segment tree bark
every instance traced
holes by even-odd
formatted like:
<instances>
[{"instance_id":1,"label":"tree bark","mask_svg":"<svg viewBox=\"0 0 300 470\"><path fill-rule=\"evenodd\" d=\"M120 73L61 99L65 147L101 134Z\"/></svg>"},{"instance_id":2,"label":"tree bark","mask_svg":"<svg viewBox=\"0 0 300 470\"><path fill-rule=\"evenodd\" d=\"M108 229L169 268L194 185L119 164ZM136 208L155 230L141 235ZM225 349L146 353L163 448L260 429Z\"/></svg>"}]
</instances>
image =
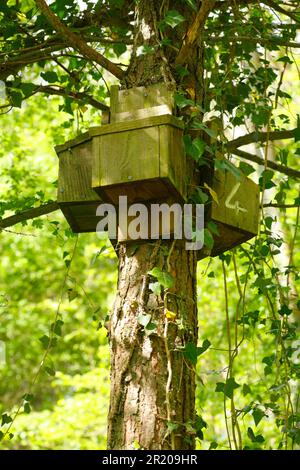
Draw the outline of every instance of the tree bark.
<instances>
[{"instance_id":1,"label":"tree bark","mask_svg":"<svg viewBox=\"0 0 300 470\"><path fill-rule=\"evenodd\" d=\"M163 243L159 242L140 245L133 255L131 246L120 246L118 292L110 322L111 370L111 393L108 432L108 449L130 449L137 445L144 449L192 449L194 445L195 399L195 375L193 366L188 363L181 349L189 342L197 343L196 267L197 260L195 251L187 251L181 241ZM147 273L156 266L171 273L175 280L174 287L157 296L148 289L152 277ZM138 317L144 314L151 314L151 322L157 326L155 332L151 335L138 323ZM166 310L176 314L176 322L166 318ZM168 432L174 427L174 432Z\"/></svg>"},{"instance_id":2,"label":"tree bark","mask_svg":"<svg viewBox=\"0 0 300 470\"><path fill-rule=\"evenodd\" d=\"M111 359L111 386L110 407L108 421L108 449L130 449L138 447L148 450L173 449L193 449L195 444L195 373L194 366L186 360L183 349L187 343L197 343L197 322L196 277L197 256L195 251L187 251L184 242L176 240L141 243L138 248L121 243L119 253L119 274L117 298L111 315L109 328ZM127 75L123 81L123 87L141 86L159 82L167 82L176 85L174 74L176 57L172 48L164 51L162 47L157 47L160 39L157 24L164 16L166 12L159 3L149 0L141 0L137 3L136 18L136 32L133 52ZM201 102L203 91L198 47L189 56L188 67L191 73L185 83L179 84L192 91L193 97ZM159 267L162 271L170 273L174 279L174 285L168 289L162 289L159 295L154 294L148 286L155 281L148 272L155 267ZM150 335L149 329L143 327L137 319L142 315L151 315L151 322L155 328ZM191 9L182 3L176 3L176 8L182 8L181 13L192 22L196 16L191 18ZM139 56L136 52L141 44L153 47L154 52ZM169 30L175 43L181 40L185 32L180 31L177 39L175 31Z\"/></svg>"}]
</instances>

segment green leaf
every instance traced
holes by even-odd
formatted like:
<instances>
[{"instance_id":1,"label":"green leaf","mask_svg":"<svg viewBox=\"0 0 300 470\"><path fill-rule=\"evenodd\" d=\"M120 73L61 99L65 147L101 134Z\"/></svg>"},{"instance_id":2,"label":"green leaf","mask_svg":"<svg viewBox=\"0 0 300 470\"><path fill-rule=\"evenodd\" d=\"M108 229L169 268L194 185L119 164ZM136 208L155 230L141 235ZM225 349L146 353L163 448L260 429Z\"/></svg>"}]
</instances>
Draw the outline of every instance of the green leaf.
<instances>
[{"instance_id":1,"label":"green leaf","mask_svg":"<svg viewBox=\"0 0 300 470\"><path fill-rule=\"evenodd\" d=\"M205 339L202 344L202 346L197 348L197 354L198 356L202 354L211 346L211 342L209 340Z\"/></svg>"},{"instance_id":2,"label":"green leaf","mask_svg":"<svg viewBox=\"0 0 300 470\"><path fill-rule=\"evenodd\" d=\"M157 329L157 325L155 323L149 322L151 323L148 323L146 327L145 326L146 330L151 331L153 331Z\"/></svg>"},{"instance_id":3,"label":"green leaf","mask_svg":"<svg viewBox=\"0 0 300 470\"><path fill-rule=\"evenodd\" d=\"M217 449L218 445L218 443L214 441L213 441L210 443L209 450L213 450Z\"/></svg>"},{"instance_id":4,"label":"green leaf","mask_svg":"<svg viewBox=\"0 0 300 470\"><path fill-rule=\"evenodd\" d=\"M156 267L155 267L150 271L147 273L154 277L155 277L159 283L160 284L165 288L169 288L173 287L174 283L174 279L172 275L170 273L162 271L160 268Z\"/></svg>"},{"instance_id":5,"label":"green leaf","mask_svg":"<svg viewBox=\"0 0 300 470\"><path fill-rule=\"evenodd\" d=\"M253 411L252 415L256 426L259 424L263 417L265 417L265 414L261 409L257 408Z\"/></svg>"},{"instance_id":6,"label":"green leaf","mask_svg":"<svg viewBox=\"0 0 300 470\"><path fill-rule=\"evenodd\" d=\"M43 335L43 336L39 338L39 340L43 346L44 349L47 349L50 342L50 337L46 335Z\"/></svg>"},{"instance_id":7,"label":"green leaf","mask_svg":"<svg viewBox=\"0 0 300 470\"><path fill-rule=\"evenodd\" d=\"M154 283L149 283L149 289L156 295L160 295L161 293L161 284L158 282L152 282Z\"/></svg>"},{"instance_id":8,"label":"green leaf","mask_svg":"<svg viewBox=\"0 0 300 470\"><path fill-rule=\"evenodd\" d=\"M3 425L11 423L13 421L11 417L6 413L3 413L2 416L2 421L1 426L3 426Z\"/></svg>"},{"instance_id":9,"label":"green leaf","mask_svg":"<svg viewBox=\"0 0 300 470\"><path fill-rule=\"evenodd\" d=\"M51 325L51 328L54 333L58 336L62 336L62 327L64 324L65 323L61 320L57 320L54 324Z\"/></svg>"},{"instance_id":10,"label":"green leaf","mask_svg":"<svg viewBox=\"0 0 300 470\"><path fill-rule=\"evenodd\" d=\"M78 297L78 292L76 290L72 289L68 289L68 296L69 302L70 302L76 298Z\"/></svg>"},{"instance_id":11,"label":"green leaf","mask_svg":"<svg viewBox=\"0 0 300 470\"><path fill-rule=\"evenodd\" d=\"M278 57L277 62L281 62L291 64L293 64L293 61L287 56L283 56L279 58Z\"/></svg>"},{"instance_id":12,"label":"green leaf","mask_svg":"<svg viewBox=\"0 0 300 470\"><path fill-rule=\"evenodd\" d=\"M115 53L118 57L124 53L127 49L126 44L122 43L116 43L114 44L113 45L113 49Z\"/></svg>"},{"instance_id":13,"label":"green leaf","mask_svg":"<svg viewBox=\"0 0 300 470\"><path fill-rule=\"evenodd\" d=\"M48 72L43 72L41 73L41 77L49 83L54 83L59 81L58 77L56 72L52 71L46 71Z\"/></svg>"},{"instance_id":14,"label":"green leaf","mask_svg":"<svg viewBox=\"0 0 300 470\"><path fill-rule=\"evenodd\" d=\"M237 383L236 383L234 378L229 378L225 383L222 382L218 382L216 388L215 392L221 392L225 394L229 399L233 398L233 391L241 386Z\"/></svg>"},{"instance_id":15,"label":"green leaf","mask_svg":"<svg viewBox=\"0 0 300 470\"><path fill-rule=\"evenodd\" d=\"M278 311L278 313L282 316L287 315L287 316L291 315L292 311L292 309L291 309L285 304L283 304Z\"/></svg>"},{"instance_id":16,"label":"green leaf","mask_svg":"<svg viewBox=\"0 0 300 470\"><path fill-rule=\"evenodd\" d=\"M209 201L209 197L202 189L198 187L192 195L191 198L194 203L199 204L204 204L208 202Z\"/></svg>"},{"instance_id":17,"label":"green leaf","mask_svg":"<svg viewBox=\"0 0 300 470\"><path fill-rule=\"evenodd\" d=\"M251 390L250 386L247 384L243 384L242 391L243 395L246 396L247 394L251 394L252 393Z\"/></svg>"},{"instance_id":18,"label":"green leaf","mask_svg":"<svg viewBox=\"0 0 300 470\"><path fill-rule=\"evenodd\" d=\"M197 347L195 343L191 342L186 343L184 350L183 348L183 353L184 355L192 364L196 365L198 356L199 356L205 352L210 346L211 345L210 341L206 339L207 340L204 340L202 345L201 347Z\"/></svg>"},{"instance_id":19,"label":"green leaf","mask_svg":"<svg viewBox=\"0 0 300 470\"><path fill-rule=\"evenodd\" d=\"M194 0L185 0L185 3L189 6L195 11L197 11L197 6Z\"/></svg>"},{"instance_id":20,"label":"green leaf","mask_svg":"<svg viewBox=\"0 0 300 470\"><path fill-rule=\"evenodd\" d=\"M197 415L196 416L195 424L196 436L201 440L203 440L204 437L202 429L205 428L207 428L207 424L201 416Z\"/></svg>"},{"instance_id":21,"label":"green leaf","mask_svg":"<svg viewBox=\"0 0 300 470\"><path fill-rule=\"evenodd\" d=\"M25 402L24 405L23 410L24 408L24 413L29 414L30 414L31 410L30 404L27 402Z\"/></svg>"},{"instance_id":22,"label":"green leaf","mask_svg":"<svg viewBox=\"0 0 300 470\"><path fill-rule=\"evenodd\" d=\"M264 189L269 189L276 186L276 185L272 180L272 179L274 175L274 172L271 170L268 169L263 171L261 177L259 178L259 182L260 186L266 188Z\"/></svg>"},{"instance_id":23,"label":"green leaf","mask_svg":"<svg viewBox=\"0 0 300 470\"><path fill-rule=\"evenodd\" d=\"M22 92L18 90L10 90L10 97L12 106L19 108L21 108L22 102L24 97Z\"/></svg>"},{"instance_id":24,"label":"green leaf","mask_svg":"<svg viewBox=\"0 0 300 470\"><path fill-rule=\"evenodd\" d=\"M209 229L205 228L204 231L204 244L208 249L212 249L214 245L214 239Z\"/></svg>"},{"instance_id":25,"label":"green leaf","mask_svg":"<svg viewBox=\"0 0 300 470\"><path fill-rule=\"evenodd\" d=\"M267 228L270 230L273 222L273 218L271 216L267 216L266 218L265 216L264 222Z\"/></svg>"},{"instance_id":26,"label":"green leaf","mask_svg":"<svg viewBox=\"0 0 300 470\"><path fill-rule=\"evenodd\" d=\"M189 99L187 99L184 95L180 94L175 94L174 97L176 106L181 109L187 106L192 106L195 104L193 100Z\"/></svg>"},{"instance_id":27,"label":"green leaf","mask_svg":"<svg viewBox=\"0 0 300 470\"><path fill-rule=\"evenodd\" d=\"M218 227L216 223L212 221L210 221L209 223L208 221L207 227L212 234L219 235L219 232Z\"/></svg>"},{"instance_id":28,"label":"green leaf","mask_svg":"<svg viewBox=\"0 0 300 470\"><path fill-rule=\"evenodd\" d=\"M247 176L248 176L252 173L255 172L255 168L251 165L245 162L240 162L239 167L239 168L242 172L244 174Z\"/></svg>"},{"instance_id":29,"label":"green leaf","mask_svg":"<svg viewBox=\"0 0 300 470\"><path fill-rule=\"evenodd\" d=\"M32 95L32 94L37 87L37 86L31 83L21 83L20 86L21 91L22 91L25 98L26 98Z\"/></svg>"},{"instance_id":30,"label":"green leaf","mask_svg":"<svg viewBox=\"0 0 300 470\"><path fill-rule=\"evenodd\" d=\"M177 10L169 10L166 14L164 19L163 21L172 28L174 28L179 24L186 20L185 19Z\"/></svg>"},{"instance_id":31,"label":"green leaf","mask_svg":"<svg viewBox=\"0 0 300 470\"><path fill-rule=\"evenodd\" d=\"M29 402L33 400L34 397L33 394L24 394L22 397L24 400L25 401Z\"/></svg>"},{"instance_id":32,"label":"green leaf","mask_svg":"<svg viewBox=\"0 0 300 470\"><path fill-rule=\"evenodd\" d=\"M196 365L197 361L197 347L194 343L190 342L188 342L185 346L185 347L183 351L184 356L193 364Z\"/></svg>"},{"instance_id":33,"label":"green leaf","mask_svg":"<svg viewBox=\"0 0 300 470\"><path fill-rule=\"evenodd\" d=\"M39 342L40 341L42 345L45 350L50 346L51 346L51 348L55 346L57 342L57 339L55 338L51 338L50 340L50 337L46 335L43 335L43 336L39 338Z\"/></svg>"},{"instance_id":34,"label":"green leaf","mask_svg":"<svg viewBox=\"0 0 300 470\"><path fill-rule=\"evenodd\" d=\"M248 427L247 434L251 442L263 443L265 440L262 435L255 435L251 427Z\"/></svg>"},{"instance_id":35,"label":"green leaf","mask_svg":"<svg viewBox=\"0 0 300 470\"><path fill-rule=\"evenodd\" d=\"M51 367L47 366L45 368L46 373L51 376L54 377L56 375L56 371Z\"/></svg>"}]
</instances>

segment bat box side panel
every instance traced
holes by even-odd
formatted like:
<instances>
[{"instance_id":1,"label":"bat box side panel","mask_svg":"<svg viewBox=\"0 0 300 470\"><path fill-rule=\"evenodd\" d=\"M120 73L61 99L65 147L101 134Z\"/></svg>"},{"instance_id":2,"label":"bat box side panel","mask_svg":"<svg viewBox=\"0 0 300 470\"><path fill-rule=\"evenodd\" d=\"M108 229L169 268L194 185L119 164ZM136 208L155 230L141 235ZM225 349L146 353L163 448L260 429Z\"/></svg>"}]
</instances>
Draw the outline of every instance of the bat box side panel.
<instances>
[{"instance_id":1,"label":"bat box side panel","mask_svg":"<svg viewBox=\"0 0 300 470\"><path fill-rule=\"evenodd\" d=\"M239 178L229 171L216 171L214 175L213 184L213 188L218 197L218 204L213 200L211 212L211 220L225 224L235 230L247 232L253 236L257 234L258 230L259 212L259 188L252 180L241 174Z\"/></svg>"},{"instance_id":2,"label":"bat box side panel","mask_svg":"<svg viewBox=\"0 0 300 470\"><path fill-rule=\"evenodd\" d=\"M96 216L96 210L101 200L98 194L91 189L92 171L92 144L90 139L86 139L77 145L77 141L71 141L63 146L56 148L59 160L58 197L58 202L70 226L75 233L88 232L95 231L96 225L99 220Z\"/></svg>"}]
</instances>

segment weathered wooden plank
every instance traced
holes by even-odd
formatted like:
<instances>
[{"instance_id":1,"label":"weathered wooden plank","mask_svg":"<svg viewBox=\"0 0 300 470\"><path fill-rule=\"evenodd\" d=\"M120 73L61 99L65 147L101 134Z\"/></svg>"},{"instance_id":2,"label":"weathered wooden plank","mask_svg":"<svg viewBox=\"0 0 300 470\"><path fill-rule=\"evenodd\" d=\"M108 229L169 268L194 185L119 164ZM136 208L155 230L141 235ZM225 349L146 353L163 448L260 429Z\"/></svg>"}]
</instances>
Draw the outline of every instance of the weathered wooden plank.
<instances>
[{"instance_id":1,"label":"weathered wooden plank","mask_svg":"<svg viewBox=\"0 0 300 470\"><path fill-rule=\"evenodd\" d=\"M58 193L58 203L64 202L87 201L91 200L92 201L99 200L99 196L95 193L91 187L92 173L92 144L90 140L82 144L71 148L59 154L60 163L59 168Z\"/></svg>"},{"instance_id":2,"label":"weathered wooden plank","mask_svg":"<svg viewBox=\"0 0 300 470\"><path fill-rule=\"evenodd\" d=\"M121 90L117 93L115 87L112 91L111 96L111 122L116 122L122 118L121 114L127 112L134 112L140 109L152 108L152 109L163 104L168 109L168 113L172 114L174 107L174 91L170 86L163 83L156 84L146 87L137 87L126 90Z\"/></svg>"},{"instance_id":3,"label":"weathered wooden plank","mask_svg":"<svg viewBox=\"0 0 300 470\"><path fill-rule=\"evenodd\" d=\"M130 121L155 116L159 116L167 114L171 114L170 109L167 105L159 105L161 106L157 106L150 108L143 108L135 110L122 112L120 113L115 114L114 119L115 117L114 122L119 122Z\"/></svg>"},{"instance_id":4,"label":"weathered wooden plank","mask_svg":"<svg viewBox=\"0 0 300 470\"><path fill-rule=\"evenodd\" d=\"M111 134L103 135L100 140L99 152L100 152L99 158L101 163L99 186L105 186L129 182L141 181L159 176L159 148L158 127L150 127L143 129L136 129L129 132L121 132L117 134Z\"/></svg>"},{"instance_id":5,"label":"weathered wooden plank","mask_svg":"<svg viewBox=\"0 0 300 470\"><path fill-rule=\"evenodd\" d=\"M180 129L184 129L184 125L183 121L174 116L169 114L154 116L150 116L142 119L138 119L131 121L120 122L108 124L101 126L97 126L89 128L89 137L92 138L98 136L132 130L137 129L141 129L154 126L163 125L168 125L173 126Z\"/></svg>"}]
</instances>

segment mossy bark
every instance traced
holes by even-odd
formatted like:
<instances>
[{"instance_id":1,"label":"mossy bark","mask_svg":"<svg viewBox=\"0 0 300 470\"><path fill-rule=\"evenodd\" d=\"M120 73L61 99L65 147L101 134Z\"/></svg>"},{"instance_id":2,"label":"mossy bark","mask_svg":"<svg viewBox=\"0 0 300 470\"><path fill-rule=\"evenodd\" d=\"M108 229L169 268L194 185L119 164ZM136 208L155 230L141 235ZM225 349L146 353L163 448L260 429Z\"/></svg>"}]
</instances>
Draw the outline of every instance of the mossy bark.
<instances>
[{"instance_id":1,"label":"mossy bark","mask_svg":"<svg viewBox=\"0 0 300 470\"><path fill-rule=\"evenodd\" d=\"M159 242L140 245L133 255L130 246L123 245L120 250L119 269L118 294L111 317L110 326L111 366L111 395L108 432L108 449L131 449L137 444L144 449L190 449L194 447L195 397L195 376L193 366L187 362L182 351L186 343L197 341L196 278L196 252L186 250L182 241L163 243ZM172 275L175 281L174 286L158 295L154 294L149 288L149 283L154 281L148 273L155 266ZM152 334L138 322L139 315L151 315L151 321L156 327ZM175 315L169 320L166 315L167 310Z\"/></svg>"}]
</instances>

